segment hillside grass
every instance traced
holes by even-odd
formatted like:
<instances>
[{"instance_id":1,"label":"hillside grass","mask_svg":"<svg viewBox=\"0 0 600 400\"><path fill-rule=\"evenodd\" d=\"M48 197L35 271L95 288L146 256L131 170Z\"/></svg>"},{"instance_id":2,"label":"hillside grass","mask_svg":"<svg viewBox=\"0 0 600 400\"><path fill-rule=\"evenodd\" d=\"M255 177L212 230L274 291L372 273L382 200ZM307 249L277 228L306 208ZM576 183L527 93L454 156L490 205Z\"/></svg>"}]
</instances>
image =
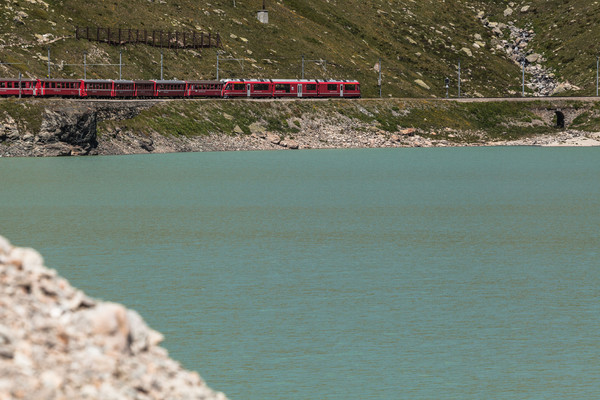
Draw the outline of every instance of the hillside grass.
<instances>
[{"instance_id":1,"label":"hillside grass","mask_svg":"<svg viewBox=\"0 0 600 400\"><path fill-rule=\"evenodd\" d=\"M13 65L0 65L0 76L15 76L20 72L33 78L47 75L47 46L51 47L52 77L83 78L83 51L88 52L88 64L118 64L119 50L123 50L123 77L130 79L158 78L160 74L160 49L142 45L112 46L74 39L75 26L97 26L128 29L194 30L221 34L220 65L219 77L278 78L301 78L301 56L305 54L305 77L312 79L357 79L361 81L364 97L378 97L376 64L381 57L383 69L383 97L445 97L444 78L450 78L450 96L457 96L457 64L460 59L462 70L461 90L464 96L511 96L520 93L520 68L492 45L493 34L475 17L481 9L494 20L533 29L538 33L530 45L531 51L543 53L559 79L568 81L583 88L578 94L595 95L595 64L600 44L595 38L599 32L600 6L586 0L529 0L525 1L467 0L446 1L432 0L292 0L267 2L270 24L262 24L255 18L262 1L237 0L235 8L231 0L200 2L193 0L88 0L9 0L0 6L0 62ZM164 51L164 78L169 79L216 79L216 49ZM88 66L88 78L118 78L118 66ZM474 46L475 35L481 35L485 46L479 49ZM511 2L515 11L507 18L503 11ZM520 13L520 7L530 4L531 12ZM416 84L417 79L423 81L429 88Z\"/></svg>"},{"instance_id":2,"label":"hillside grass","mask_svg":"<svg viewBox=\"0 0 600 400\"><path fill-rule=\"evenodd\" d=\"M457 62L461 59L463 95L490 96L506 95L509 89L519 85L519 69L488 46L478 50L472 46L474 34L481 34L487 42L492 36L476 19L472 9L459 2L440 2L436 0L409 1L355 0L289 0L285 2L268 1L270 23L265 25L256 20L255 14L261 2L237 0L235 9L230 0L219 0L208 3L191 0L160 1L136 0L99 1L59 0L38 1L14 0L6 4L0 18L0 45L4 46L0 55L2 62L16 62L24 65L0 66L0 75L15 75L19 72L32 76L45 76L47 72L47 43L35 35L51 34L48 38L56 41L51 44L52 77L83 77L82 63L84 50L88 52L88 64L118 64L119 47L73 39L75 26L109 26L113 28L192 30L220 33L223 45L219 51L221 60L219 77L280 78L301 78L301 56L305 55L305 77L312 79L360 79L365 97L378 97L376 64L381 57L383 68L383 96L445 97L444 77L451 78L451 95L456 95ZM168 79L216 79L216 49L205 49L201 51L178 50L164 50L164 76ZM123 46L123 78L141 79L156 78L160 73L160 50L143 45ZM118 78L118 66L88 66L88 78ZM18 11L28 14L21 25L13 21ZM414 82L418 79L424 81L430 89L423 88ZM463 47L471 49L474 57L469 57L462 51Z\"/></svg>"}]
</instances>

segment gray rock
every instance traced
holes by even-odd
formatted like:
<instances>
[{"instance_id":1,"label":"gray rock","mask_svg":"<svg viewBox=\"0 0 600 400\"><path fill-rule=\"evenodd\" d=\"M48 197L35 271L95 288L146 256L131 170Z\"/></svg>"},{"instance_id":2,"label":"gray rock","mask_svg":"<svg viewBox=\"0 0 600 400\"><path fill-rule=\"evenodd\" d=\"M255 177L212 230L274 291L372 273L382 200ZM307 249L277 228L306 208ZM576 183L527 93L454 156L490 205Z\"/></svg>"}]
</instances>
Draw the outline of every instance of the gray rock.
<instances>
[{"instance_id":1,"label":"gray rock","mask_svg":"<svg viewBox=\"0 0 600 400\"><path fill-rule=\"evenodd\" d=\"M529 55L526 58L527 62L531 63L532 64L537 62L541 60L542 56L540 54L534 53Z\"/></svg>"},{"instance_id":2,"label":"gray rock","mask_svg":"<svg viewBox=\"0 0 600 400\"><path fill-rule=\"evenodd\" d=\"M281 142L281 138L277 135L272 133L268 133L266 137L266 140L273 144L278 144Z\"/></svg>"}]
</instances>

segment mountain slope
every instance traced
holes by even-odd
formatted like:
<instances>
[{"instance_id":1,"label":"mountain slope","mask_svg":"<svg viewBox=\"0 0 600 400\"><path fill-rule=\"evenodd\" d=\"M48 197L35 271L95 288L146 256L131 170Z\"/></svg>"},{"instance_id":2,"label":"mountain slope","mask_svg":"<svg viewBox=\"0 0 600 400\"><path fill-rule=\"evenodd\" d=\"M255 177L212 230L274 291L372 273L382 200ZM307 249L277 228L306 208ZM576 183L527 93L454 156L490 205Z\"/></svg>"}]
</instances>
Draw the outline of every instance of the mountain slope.
<instances>
[{"instance_id":1,"label":"mountain slope","mask_svg":"<svg viewBox=\"0 0 600 400\"><path fill-rule=\"evenodd\" d=\"M461 91L464 96L503 96L520 94L521 68L495 45L496 35L477 18L479 11L494 18L540 31L529 45L531 51L543 52L558 77L590 91L589 69L593 51L586 45L596 29L594 23L599 12L592 5L580 12L576 8L587 4L580 0L556 1L535 0L512 5L515 10L509 18L503 15L509 3L504 1L440 0L305 0L267 1L270 24L261 24L256 18L256 11L263 6L260 0L234 0L215 0L208 2L189 0L89 0L10 0L0 7L0 62L21 64L0 65L0 76L15 76L19 71L29 76L45 76L47 72L47 46L51 47L52 77L83 77L83 52L87 51L89 64L118 64L119 50L123 50L123 78L134 79L156 78L160 76L160 49L143 45L111 46L74 38L74 26L169 30L191 30L220 33L222 44L219 54L219 77L238 77L301 78L301 56L305 56L305 78L360 79L365 97L378 97L376 64L381 57L383 70L383 96L410 97L445 97L444 78L450 77L450 96L457 96L457 63L461 62ZM215 79L217 51L213 49L173 51L164 49L164 78ZM87 67L87 78L118 78L118 65ZM569 22L574 15L585 11L585 29ZM518 10L526 4L539 11L522 13ZM559 53L555 59L548 56L555 50ZM563 42L568 35L569 44Z\"/></svg>"}]
</instances>

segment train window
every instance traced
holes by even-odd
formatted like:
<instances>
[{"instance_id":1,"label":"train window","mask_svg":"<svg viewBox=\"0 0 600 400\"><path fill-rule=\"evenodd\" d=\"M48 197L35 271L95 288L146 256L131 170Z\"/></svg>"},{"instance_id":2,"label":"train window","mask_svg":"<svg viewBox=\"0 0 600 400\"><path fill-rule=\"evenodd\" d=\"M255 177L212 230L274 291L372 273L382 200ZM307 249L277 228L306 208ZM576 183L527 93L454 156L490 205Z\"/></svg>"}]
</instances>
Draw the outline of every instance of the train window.
<instances>
[{"instance_id":1,"label":"train window","mask_svg":"<svg viewBox=\"0 0 600 400\"><path fill-rule=\"evenodd\" d=\"M338 88L337 84L328 84L327 86L327 90L331 91L335 91L339 89Z\"/></svg>"},{"instance_id":2,"label":"train window","mask_svg":"<svg viewBox=\"0 0 600 400\"><path fill-rule=\"evenodd\" d=\"M265 91L269 89L269 84L266 84L263 83L259 84L254 84L254 90L257 91Z\"/></svg>"},{"instance_id":3,"label":"train window","mask_svg":"<svg viewBox=\"0 0 600 400\"><path fill-rule=\"evenodd\" d=\"M291 85L289 84L276 84L275 86L275 90L280 91L284 91L289 94Z\"/></svg>"},{"instance_id":4,"label":"train window","mask_svg":"<svg viewBox=\"0 0 600 400\"><path fill-rule=\"evenodd\" d=\"M315 91L317 89L317 85L315 84L307 84L306 86L306 90L309 91Z\"/></svg>"},{"instance_id":5,"label":"train window","mask_svg":"<svg viewBox=\"0 0 600 400\"><path fill-rule=\"evenodd\" d=\"M234 86L233 90L236 90L241 91L245 89L245 85L242 83L238 83L233 85Z\"/></svg>"},{"instance_id":6,"label":"train window","mask_svg":"<svg viewBox=\"0 0 600 400\"><path fill-rule=\"evenodd\" d=\"M6 82L0 82L0 88L5 88L6 86Z\"/></svg>"}]
</instances>

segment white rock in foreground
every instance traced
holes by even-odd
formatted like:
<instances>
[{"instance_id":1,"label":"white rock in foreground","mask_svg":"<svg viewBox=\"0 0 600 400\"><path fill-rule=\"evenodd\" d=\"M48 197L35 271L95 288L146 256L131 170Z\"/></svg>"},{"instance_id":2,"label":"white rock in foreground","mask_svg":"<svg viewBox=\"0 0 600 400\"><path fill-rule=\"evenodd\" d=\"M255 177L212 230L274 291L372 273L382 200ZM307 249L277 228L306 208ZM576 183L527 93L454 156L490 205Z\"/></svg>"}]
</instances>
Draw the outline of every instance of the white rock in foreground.
<instances>
[{"instance_id":1,"label":"white rock in foreground","mask_svg":"<svg viewBox=\"0 0 600 400\"><path fill-rule=\"evenodd\" d=\"M17 399L35 399L144 400L171 399L226 400L225 394L209 389L197 373L184 370L178 363L168 357L166 350L157 345L164 339L161 334L149 328L137 313L118 304L96 301L74 288L54 271L44 266L43 258L33 249L13 247L8 240L0 236L0 400Z\"/></svg>"}]
</instances>

